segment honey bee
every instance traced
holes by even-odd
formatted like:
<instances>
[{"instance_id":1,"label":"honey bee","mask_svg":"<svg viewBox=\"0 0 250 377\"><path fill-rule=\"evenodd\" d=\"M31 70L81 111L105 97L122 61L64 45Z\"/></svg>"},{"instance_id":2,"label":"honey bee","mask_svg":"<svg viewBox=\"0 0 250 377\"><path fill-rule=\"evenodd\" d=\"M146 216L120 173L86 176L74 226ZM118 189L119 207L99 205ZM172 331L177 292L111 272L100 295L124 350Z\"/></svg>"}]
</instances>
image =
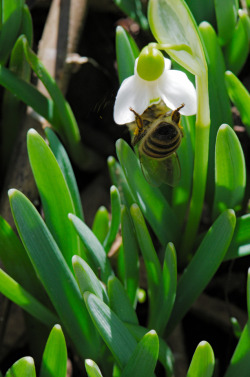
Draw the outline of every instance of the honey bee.
<instances>
[{"instance_id":1,"label":"honey bee","mask_svg":"<svg viewBox=\"0 0 250 377\"><path fill-rule=\"evenodd\" d=\"M165 104L161 101L159 104L155 104L147 108L141 116L131 108L130 109L135 115L135 122L129 123L129 128L133 130L132 147L138 145L138 152L142 170L147 181L154 186L158 186L163 183L167 184L173 187L177 185L181 176L181 170L179 160L176 152L181 143L183 135L183 130L180 124L180 115L179 110L184 107L184 103L174 111L169 111Z\"/></svg>"}]
</instances>

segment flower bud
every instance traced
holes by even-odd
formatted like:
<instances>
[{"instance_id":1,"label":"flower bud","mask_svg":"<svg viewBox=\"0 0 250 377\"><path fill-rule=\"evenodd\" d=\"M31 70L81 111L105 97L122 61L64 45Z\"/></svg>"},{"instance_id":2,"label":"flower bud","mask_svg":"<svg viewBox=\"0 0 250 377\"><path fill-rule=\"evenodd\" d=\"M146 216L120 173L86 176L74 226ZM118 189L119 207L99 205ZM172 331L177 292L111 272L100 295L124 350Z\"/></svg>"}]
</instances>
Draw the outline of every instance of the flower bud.
<instances>
[{"instance_id":1,"label":"flower bud","mask_svg":"<svg viewBox=\"0 0 250 377\"><path fill-rule=\"evenodd\" d=\"M137 66L137 72L139 76L143 79L147 81L152 81L158 79L162 74L164 70L165 66L164 58L162 53L157 49L150 46L151 47L147 46L142 49L142 50L139 56Z\"/></svg>"}]
</instances>

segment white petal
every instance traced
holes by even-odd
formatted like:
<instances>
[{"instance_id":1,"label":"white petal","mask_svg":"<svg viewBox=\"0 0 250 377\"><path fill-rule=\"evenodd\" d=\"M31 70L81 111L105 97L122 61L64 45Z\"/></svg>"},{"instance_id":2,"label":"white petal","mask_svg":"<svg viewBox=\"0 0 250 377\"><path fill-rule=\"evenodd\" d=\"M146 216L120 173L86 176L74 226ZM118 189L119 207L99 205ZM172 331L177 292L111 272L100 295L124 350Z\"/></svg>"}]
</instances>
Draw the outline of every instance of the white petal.
<instances>
[{"instance_id":1,"label":"white petal","mask_svg":"<svg viewBox=\"0 0 250 377\"><path fill-rule=\"evenodd\" d=\"M123 124L132 122L136 119L134 113L130 111L130 108L133 108L140 116L149 105L152 97L152 92L154 93L151 88L152 85L148 84L149 82L141 79L137 76L134 75L129 77L123 81L119 90L118 91L114 107L114 121L118 124Z\"/></svg>"},{"instance_id":2,"label":"white petal","mask_svg":"<svg viewBox=\"0 0 250 377\"><path fill-rule=\"evenodd\" d=\"M197 98L196 91L193 85L185 73L175 70L169 70L165 71L158 81L159 91L160 89L160 95L162 99L169 108L173 110L179 107L183 103L186 105L180 111L181 114L186 115L191 115L196 114L197 108Z\"/></svg>"},{"instance_id":3,"label":"white petal","mask_svg":"<svg viewBox=\"0 0 250 377\"><path fill-rule=\"evenodd\" d=\"M172 69L171 68L171 60L167 58L164 58L165 63L165 67L164 71Z\"/></svg>"}]
</instances>

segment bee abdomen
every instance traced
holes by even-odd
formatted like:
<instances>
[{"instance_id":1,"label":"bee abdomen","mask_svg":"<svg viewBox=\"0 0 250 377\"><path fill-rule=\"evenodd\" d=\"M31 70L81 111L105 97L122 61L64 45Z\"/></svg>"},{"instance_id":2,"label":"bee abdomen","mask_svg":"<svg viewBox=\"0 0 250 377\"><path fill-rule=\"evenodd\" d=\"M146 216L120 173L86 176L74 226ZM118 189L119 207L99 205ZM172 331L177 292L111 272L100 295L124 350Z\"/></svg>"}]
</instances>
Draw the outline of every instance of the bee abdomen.
<instances>
[{"instance_id":1,"label":"bee abdomen","mask_svg":"<svg viewBox=\"0 0 250 377\"><path fill-rule=\"evenodd\" d=\"M150 157L158 159L163 158L169 156L175 152L179 146L181 142L181 132L177 127L170 123L165 122L161 122L148 136L142 144L141 147L143 153Z\"/></svg>"}]
</instances>

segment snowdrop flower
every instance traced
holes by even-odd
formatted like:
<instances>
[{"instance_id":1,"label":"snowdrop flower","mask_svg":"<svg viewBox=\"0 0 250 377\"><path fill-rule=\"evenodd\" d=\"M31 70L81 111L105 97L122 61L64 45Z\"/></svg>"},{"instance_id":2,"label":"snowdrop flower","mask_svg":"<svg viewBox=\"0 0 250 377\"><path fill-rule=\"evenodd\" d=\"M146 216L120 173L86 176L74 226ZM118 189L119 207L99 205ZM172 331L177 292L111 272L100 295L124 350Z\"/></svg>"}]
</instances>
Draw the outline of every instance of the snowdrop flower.
<instances>
[{"instance_id":1,"label":"snowdrop flower","mask_svg":"<svg viewBox=\"0 0 250 377\"><path fill-rule=\"evenodd\" d=\"M123 124L135 121L135 114L129 109L131 108L141 115L151 104L158 103L163 100L167 107L173 110L177 108L183 103L186 105L179 111L183 115L192 115L196 113L197 105L196 91L193 85L188 78L185 73L175 70L170 70L171 65L171 61L163 56L161 52L155 48L149 45L143 49L135 63L134 75L129 77L123 81L118 91L114 107L114 119L117 124Z\"/></svg>"}]
</instances>

